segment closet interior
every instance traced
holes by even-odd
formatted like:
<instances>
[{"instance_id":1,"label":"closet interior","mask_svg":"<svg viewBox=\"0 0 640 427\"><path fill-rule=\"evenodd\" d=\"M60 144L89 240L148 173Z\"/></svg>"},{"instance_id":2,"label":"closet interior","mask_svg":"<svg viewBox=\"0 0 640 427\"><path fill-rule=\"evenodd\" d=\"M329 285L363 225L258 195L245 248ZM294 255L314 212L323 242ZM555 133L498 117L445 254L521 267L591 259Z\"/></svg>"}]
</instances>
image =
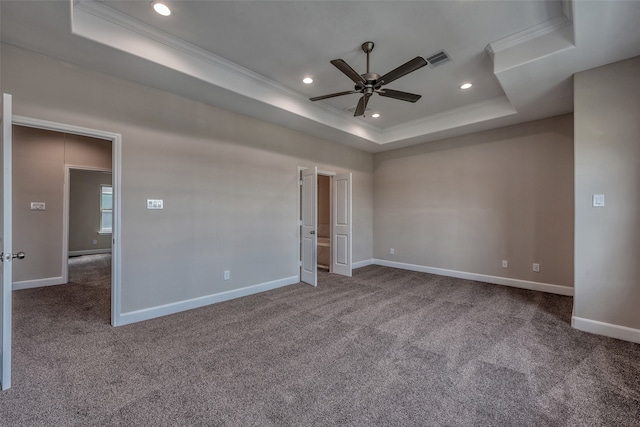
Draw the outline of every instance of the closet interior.
<instances>
[{"instance_id":1,"label":"closet interior","mask_svg":"<svg viewBox=\"0 0 640 427\"><path fill-rule=\"evenodd\" d=\"M317 217L317 258L318 268L330 271L331 261L331 243L330 239L331 233L331 176L318 175L318 186Z\"/></svg>"}]
</instances>

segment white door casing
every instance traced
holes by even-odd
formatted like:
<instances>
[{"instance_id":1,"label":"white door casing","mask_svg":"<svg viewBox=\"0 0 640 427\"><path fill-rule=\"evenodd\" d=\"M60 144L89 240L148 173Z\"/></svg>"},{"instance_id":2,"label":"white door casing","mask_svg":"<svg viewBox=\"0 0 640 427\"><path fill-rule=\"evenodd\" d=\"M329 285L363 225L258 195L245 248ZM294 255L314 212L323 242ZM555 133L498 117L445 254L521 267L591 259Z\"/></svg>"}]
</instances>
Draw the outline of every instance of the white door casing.
<instances>
[{"instance_id":1,"label":"white door casing","mask_svg":"<svg viewBox=\"0 0 640 427\"><path fill-rule=\"evenodd\" d=\"M317 167L306 169L301 171L301 230L301 281L317 287L317 191Z\"/></svg>"},{"instance_id":2,"label":"white door casing","mask_svg":"<svg viewBox=\"0 0 640 427\"><path fill-rule=\"evenodd\" d=\"M352 173L344 173L333 176L332 233L332 239L331 237L333 251L332 262L332 273L352 277Z\"/></svg>"},{"instance_id":3,"label":"white door casing","mask_svg":"<svg viewBox=\"0 0 640 427\"><path fill-rule=\"evenodd\" d=\"M1 176L2 194L0 212L0 233L2 256L0 280L0 332L1 336L0 351L0 379L1 389L5 390L11 387L11 326L12 304L12 202L12 120L12 99L10 94L3 94L2 103L2 139L1 144L2 166L3 170Z\"/></svg>"}]
</instances>

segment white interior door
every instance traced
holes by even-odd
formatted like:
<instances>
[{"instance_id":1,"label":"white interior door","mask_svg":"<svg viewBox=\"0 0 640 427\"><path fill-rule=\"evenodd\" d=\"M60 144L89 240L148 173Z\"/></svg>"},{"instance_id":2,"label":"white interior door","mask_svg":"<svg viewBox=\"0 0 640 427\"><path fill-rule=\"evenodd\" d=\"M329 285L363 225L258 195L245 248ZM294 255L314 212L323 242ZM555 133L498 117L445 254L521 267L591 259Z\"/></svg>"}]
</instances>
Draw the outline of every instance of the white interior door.
<instances>
[{"instance_id":1,"label":"white interior door","mask_svg":"<svg viewBox=\"0 0 640 427\"><path fill-rule=\"evenodd\" d=\"M317 287L317 236L316 232L317 228L317 167L301 171L301 230L301 281Z\"/></svg>"},{"instance_id":2,"label":"white interior door","mask_svg":"<svg viewBox=\"0 0 640 427\"><path fill-rule=\"evenodd\" d=\"M336 174L333 179L333 188L332 237L333 256L332 257L332 271L333 273L352 277L352 173Z\"/></svg>"},{"instance_id":3,"label":"white interior door","mask_svg":"<svg viewBox=\"0 0 640 427\"><path fill-rule=\"evenodd\" d=\"M0 382L2 391L11 387L11 335L12 293L12 220L11 216L12 204L12 177L11 164L12 134L11 130L12 120L12 99L10 94L3 94L2 103L2 115L0 119L2 123L1 159L3 172L1 180L2 192L0 212L0 234L2 254L0 265L1 272L0 277L0 312L0 331L1 335L0 356Z\"/></svg>"}]
</instances>

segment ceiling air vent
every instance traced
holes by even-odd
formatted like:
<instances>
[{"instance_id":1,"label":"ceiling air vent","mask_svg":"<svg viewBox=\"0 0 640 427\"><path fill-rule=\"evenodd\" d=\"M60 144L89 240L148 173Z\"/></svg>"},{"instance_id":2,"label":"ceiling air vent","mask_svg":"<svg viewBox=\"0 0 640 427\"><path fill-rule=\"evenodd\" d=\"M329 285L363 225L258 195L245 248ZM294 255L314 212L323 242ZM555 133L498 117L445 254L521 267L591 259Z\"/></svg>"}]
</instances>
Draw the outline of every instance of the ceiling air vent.
<instances>
[{"instance_id":1,"label":"ceiling air vent","mask_svg":"<svg viewBox=\"0 0 640 427\"><path fill-rule=\"evenodd\" d=\"M444 49L433 54L426 58L426 62L427 61L430 68L434 68L443 64L447 62L451 61L451 58Z\"/></svg>"}]
</instances>

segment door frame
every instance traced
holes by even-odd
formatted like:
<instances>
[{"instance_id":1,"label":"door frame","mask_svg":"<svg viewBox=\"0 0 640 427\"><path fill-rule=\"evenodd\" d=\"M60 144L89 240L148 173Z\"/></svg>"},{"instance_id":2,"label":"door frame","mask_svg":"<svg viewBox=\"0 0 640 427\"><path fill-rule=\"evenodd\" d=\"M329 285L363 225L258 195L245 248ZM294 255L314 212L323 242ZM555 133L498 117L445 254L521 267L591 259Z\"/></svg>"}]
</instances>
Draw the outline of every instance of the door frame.
<instances>
[{"instance_id":1,"label":"door frame","mask_svg":"<svg viewBox=\"0 0 640 427\"><path fill-rule=\"evenodd\" d=\"M11 124L28 127L84 136L111 141L112 147L112 166L113 210L112 247L111 284L111 326L117 326L121 324L121 231L122 227L121 214L121 175L122 153L122 134L56 122L21 116L13 115ZM63 258L63 275L66 271L67 259ZM62 249L63 255L68 255L68 247ZM62 239L68 243L68 235ZM61 226L65 229L65 223Z\"/></svg>"},{"instance_id":2,"label":"door frame","mask_svg":"<svg viewBox=\"0 0 640 427\"><path fill-rule=\"evenodd\" d=\"M301 172L310 168L303 166L297 166L296 190L297 198L296 213L297 233L297 251L296 264L298 267L298 276L300 282L302 278L302 271L301 244L302 240L301 229ZM333 177L337 175L336 172L318 169L317 171L317 175L328 176L330 179L330 216L333 217ZM331 256L333 256L335 243L333 237L330 240L330 248ZM330 224L330 234L332 237L333 231L333 222L331 219ZM329 269L330 273L334 270L330 262ZM315 250L317 256L317 244ZM317 206L316 208L316 217L317 215Z\"/></svg>"}]
</instances>

